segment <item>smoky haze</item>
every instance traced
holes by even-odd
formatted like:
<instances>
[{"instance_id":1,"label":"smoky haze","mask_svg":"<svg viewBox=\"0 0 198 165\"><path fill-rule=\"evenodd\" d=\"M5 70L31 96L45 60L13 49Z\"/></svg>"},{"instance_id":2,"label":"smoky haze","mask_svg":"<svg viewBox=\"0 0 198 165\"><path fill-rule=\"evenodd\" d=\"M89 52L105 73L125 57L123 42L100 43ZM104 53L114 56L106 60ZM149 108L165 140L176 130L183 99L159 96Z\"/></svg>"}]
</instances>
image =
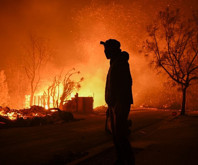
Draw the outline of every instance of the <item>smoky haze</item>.
<instances>
[{"instance_id":1,"label":"smoky haze","mask_svg":"<svg viewBox=\"0 0 198 165\"><path fill-rule=\"evenodd\" d=\"M66 71L74 67L82 72L81 74L85 79L82 84L79 94L83 96L94 96L94 106L104 105L104 91L106 75L108 68L109 62L105 59L103 47L98 43L102 40L104 41L110 38L114 38L120 41L122 50L128 51L130 55L129 61L133 78L133 83L134 105L139 106L145 104L153 106L166 103L158 100L167 95L176 101L177 94L166 93L166 95L162 96L167 86L163 84L167 79L166 75L160 74L160 75L149 66L149 60L139 53L142 47L142 43L146 38L146 26L152 22L158 12L168 7L174 9L179 7L184 15L189 15L192 10L197 10L198 3L197 0L164 0L160 1L156 0L106 0L102 1L96 0L76 0L72 1L58 0L27 0L0 0L0 22L1 26L0 35L0 53L1 63L0 70L5 70L7 78L11 100L16 93L16 81L23 81L24 84L28 83L26 79L22 64L25 44L27 45L29 35L32 34L48 39L53 52L48 65L43 69L42 76L42 81L39 87L38 92L43 89L45 85L52 81L53 77L58 74L62 70ZM15 77L18 74L11 71L16 69L20 71L20 79ZM29 89L21 88L27 95ZM173 93L177 93L177 91L172 90ZM161 98L158 97L160 94Z\"/></svg>"}]
</instances>

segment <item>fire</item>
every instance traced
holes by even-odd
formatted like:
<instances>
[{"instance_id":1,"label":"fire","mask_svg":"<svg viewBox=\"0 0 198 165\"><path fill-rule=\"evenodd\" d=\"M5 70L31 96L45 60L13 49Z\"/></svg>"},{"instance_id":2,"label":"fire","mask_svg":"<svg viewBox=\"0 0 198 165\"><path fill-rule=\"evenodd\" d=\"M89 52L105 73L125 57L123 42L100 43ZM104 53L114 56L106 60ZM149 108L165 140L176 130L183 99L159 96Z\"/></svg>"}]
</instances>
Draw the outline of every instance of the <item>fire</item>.
<instances>
[{"instance_id":1,"label":"fire","mask_svg":"<svg viewBox=\"0 0 198 165\"><path fill-rule=\"evenodd\" d=\"M5 109L1 108L0 111L0 116L3 116L11 120L15 120L20 116L22 116L18 113L13 111L11 111L6 107Z\"/></svg>"},{"instance_id":2,"label":"fire","mask_svg":"<svg viewBox=\"0 0 198 165\"><path fill-rule=\"evenodd\" d=\"M49 92L49 85L53 82L47 81L46 80L44 84L41 84L41 86L34 95L33 100L33 105L35 105L43 107L47 110L50 108L59 108L60 103L61 101L61 97L64 89L63 84L60 84L58 87L54 88L53 94ZM94 92L92 92L93 88L94 90L93 81L87 80L88 81L84 83L84 80L81 87L80 90L76 89L69 95L67 97L67 101L64 101L63 105L64 104L68 101L75 97L76 93L77 93L82 97L94 97ZM30 99L31 95L25 95L25 108L30 108ZM98 90L97 93L99 93ZM96 105L98 106L97 103ZM97 81L96 79L95 81ZM91 83L91 87L90 85ZM98 104L100 104L99 102ZM95 105L94 106L95 108Z\"/></svg>"},{"instance_id":3,"label":"fire","mask_svg":"<svg viewBox=\"0 0 198 165\"><path fill-rule=\"evenodd\" d=\"M48 105L45 105L45 109L48 110L49 109Z\"/></svg>"},{"instance_id":4,"label":"fire","mask_svg":"<svg viewBox=\"0 0 198 165\"><path fill-rule=\"evenodd\" d=\"M51 115L55 112L56 112L58 111L54 109L50 110L44 108L39 106L32 106L31 108L18 110L12 109L7 108L9 107L0 107L0 116L1 116L6 119L12 120L16 120L20 118L26 119L28 118L41 117L45 117L47 115Z\"/></svg>"},{"instance_id":5,"label":"fire","mask_svg":"<svg viewBox=\"0 0 198 165\"><path fill-rule=\"evenodd\" d=\"M50 108L54 108L55 106L58 107L56 104L54 107L54 102L52 97L50 95L49 102L49 107L47 104L47 97L46 99L43 95L39 94L37 94L34 96L33 103L34 101L34 105L43 107L47 110ZM29 105L30 99L30 95L26 95L25 98L25 106L26 108L30 108L30 103ZM76 96L74 95L77 93L73 92L68 98L68 100L72 100L70 99ZM57 101L60 103L60 97Z\"/></svg>"},{"instance_id":6,"label":"fire","mask_svg":"<svg viewBox=\"0 0 198 165\"><path fill-rule=\"evenodd\" d=\"M51 112L56 112L58 110L51 110Z\"/></svg>"},{"instance_id":7,"label":"fire","mask_svg":"<svg viewBox=\"0 0 198 165\"><path fill-rule=\"evenodd\" d=\"M15 113L13 112L9 113L7 113L8 118L12 120L15 120L17 117Z\"/></svg>"}]
</instances>

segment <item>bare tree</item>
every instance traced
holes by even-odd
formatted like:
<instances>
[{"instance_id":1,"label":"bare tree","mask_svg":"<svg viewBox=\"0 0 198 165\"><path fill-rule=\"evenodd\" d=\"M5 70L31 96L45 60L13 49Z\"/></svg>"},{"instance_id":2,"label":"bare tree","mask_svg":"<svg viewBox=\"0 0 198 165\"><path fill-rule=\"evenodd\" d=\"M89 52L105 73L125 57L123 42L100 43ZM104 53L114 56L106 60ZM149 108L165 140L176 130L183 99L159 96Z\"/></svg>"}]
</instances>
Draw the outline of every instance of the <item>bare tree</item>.
<instances>
[{"instance_id":1,"label":"bare tree","mask_svg":"<svg viewBox=\"0 0 198 165\"><path fill-rule=\"evenodd\" d=\"M81 74L80 73L79 71L75 71L74 67L73 69L69 70L63 77L62 74L62 70L60 74L60 75L54 77L54 79L51 85L48 88L46 93L45 91L43 97L47 99L47 105L49 109L50 107L50 103L54 104L53 105L53 107L57 107L58 108L63 109L63 106L66 101L71 97L72 92L77 91L79 90L81 86L80 84L83 80L85 78L81 77L79 81L76 81L71 79L73 75L77 74ZM51 101L53 102L50 102Z\"/></svg>"},{"instance_id":2,"label":"bare tree","mask_svg":"<svg viewBox=\"0 0 198 165\"><path fill-rule=\"evenodd\" d=\"M30 100L30 106L34 105L33 104L33 101L34 95L40 81L40 75L42 67L46 64L49 58L50 54L50 52L47 41L44 39L36 37L37 36L30 35L30 38L28 47L27 47L25 55L26 55L24 60L25 62L25 68L26 74L30 82L30 93L31 91Z\"/></svg>"},{"instance_id":3,"label":"bare tree","mask_svg":"<svg viewBox=\"0 0 198 165\"><path fill-rule=\"evenodd\" d=\"M52 83L53 84L49 86L47 90L47 103L48 109L50 106L50 98L52 94L55 87L55 83L57 82L53 81Z\"/></svg>"},{"instance_id":4,"label":"bare tree","mask_svg":"<svg viewBox=\"0 0 198 165\"><path fill-rule=\"evenodd\" d=\"M82 77L79 81L75 81L71 80L71 77L76 74L80 74L80 72L79 71L75 71L74 67L73 69L67 72L67 75L66 73L62 82L63 86L63 90L61 95L60 98L60 103L59 108L61 109L63 108L63 104L67 101L73 91L77 90L81 87L80 84L83 80L84 78Z\"/></svg>"},{"instance_id":5,"label":"bare tree","mask_svg":"<svg viewBox=\"0 0 198 165\"><path fill-rule=\"evenodd\" d=\"M192 17L192 19L184 19L184 17L181 17L181 14L179 10L170 10L168 7L165 11L161 11L155 22L147 28L149 36L144 45L145 50L148 55L153 55L152 63L157 67L165 71L168 75L171 80L180 86L180 88L182 91L182 98L181 115L185 115L186 99L186 95L187 89L194 81L198 79L198 34L197 21L197 17Z\"/></svg>"},{"instance_id":6,"label":"bare tree","mask_svg":"<svg viewBox=\"0 0 198 165\"><path fill-rule=\"evenodd\" d=\"M61 76L60 74L59 76L55 76L53 82L51 83L53 84L48 87L47 102L48 107L50 107L50 98L52 98L53 107L57 107L58 109L59 104L60 92L59 88L60 90Z\"/></svg>"}]
</instances>

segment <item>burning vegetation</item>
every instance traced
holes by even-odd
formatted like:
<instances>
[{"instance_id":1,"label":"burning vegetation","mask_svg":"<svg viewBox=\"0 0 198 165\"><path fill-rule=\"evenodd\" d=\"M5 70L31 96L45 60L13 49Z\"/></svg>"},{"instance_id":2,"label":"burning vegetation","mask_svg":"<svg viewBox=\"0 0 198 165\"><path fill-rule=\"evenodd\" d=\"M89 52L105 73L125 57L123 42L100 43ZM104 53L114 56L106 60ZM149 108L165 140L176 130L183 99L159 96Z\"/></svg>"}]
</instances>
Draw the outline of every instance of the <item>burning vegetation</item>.
<instances>
[{"instance_id":1,"label":"burning vegetation","mask_svg":"<svg viewBox=\"0 0 198 165\"><path fill-rule=\"evenodd\" d=\"M11 109L7 107L4 108L0 107L0 128L14 127L18 127L18 126L22 127L31 126L42 125L49 124L66 122L75 120L71 112L69 112L61 111L61 110L57 108L53 108L46 110L45 108L37 106L32 106L31 108L23 109L19 110Z\"/></svg>"}]
</instances>

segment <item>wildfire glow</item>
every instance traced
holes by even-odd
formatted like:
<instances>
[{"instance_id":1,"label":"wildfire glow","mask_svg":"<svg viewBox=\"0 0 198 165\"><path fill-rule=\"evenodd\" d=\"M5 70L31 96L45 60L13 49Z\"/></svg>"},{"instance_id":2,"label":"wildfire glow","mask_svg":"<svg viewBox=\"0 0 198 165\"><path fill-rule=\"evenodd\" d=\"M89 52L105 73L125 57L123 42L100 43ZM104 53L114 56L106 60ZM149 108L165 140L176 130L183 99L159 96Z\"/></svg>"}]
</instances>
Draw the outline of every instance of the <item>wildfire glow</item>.
<instances>
[{"instance_id":1,"label":"wildfire glow","mask_svg":"<svg viewBox=\"0 0 198 165\"><path fill-rule=\"evenodd\" d=\"M147 36L146 28L154 19L159 11L163 10L167 5L173 9L179 8L187 17L192 11L197 11L197 0L189 0L181 3L181 1L163 0L156 3L153 1L135 0L132 2L129 0L119 1L101 1L97 0L72 2L63 0L51 1L39 1L29 0L27 1L0 1L2 10L0 10L2 21L1 22L2 33L0 39L1 69L0 80L2 88L0 94L0 106L4 107L8 106L15 109L30 108L30 83L27 77L24 65L30 66L31 61L24 57L26 50L26 46L29 46L29 36L30 32L37 36L44 39L49 40L49 46L52 55L46 63L41 66L40 81L35 92L35 97L32 105L43 106L46 110L53 107L58 107L51 97L48 101L45 97L44 94L52 83L54 77L65 71L69 70L74 67L81 72L81 75L84 79L79 90L72 93L70 97L74 97L75 93L78 92L80 96L89 96L94 97L94 108L98 106L105 105L105 81L109 65L109 61L105 58L103 46L98 43L111 38L118 39L121 43L121 49L128 52L130 56L129 62L133 79L133 88L134 106L146 105L159 107L171 102L170 100L176 100L176 104L180 103L179 92L168 88L168 90L163 87L163 83L167 80L168 77L156 75L155 71L149 67L149 60L140 55L139 51L142 51L142 44L145 40ZM193 93L191 101L192 106L196 108L198 103L197 99L197 85L192 90ZM60 86L55 95L57 102L61 103L58 95L64 89ZM6 115L10 118L14 118L18 115L11 113Z\"/></svg>"}]
</instances>

